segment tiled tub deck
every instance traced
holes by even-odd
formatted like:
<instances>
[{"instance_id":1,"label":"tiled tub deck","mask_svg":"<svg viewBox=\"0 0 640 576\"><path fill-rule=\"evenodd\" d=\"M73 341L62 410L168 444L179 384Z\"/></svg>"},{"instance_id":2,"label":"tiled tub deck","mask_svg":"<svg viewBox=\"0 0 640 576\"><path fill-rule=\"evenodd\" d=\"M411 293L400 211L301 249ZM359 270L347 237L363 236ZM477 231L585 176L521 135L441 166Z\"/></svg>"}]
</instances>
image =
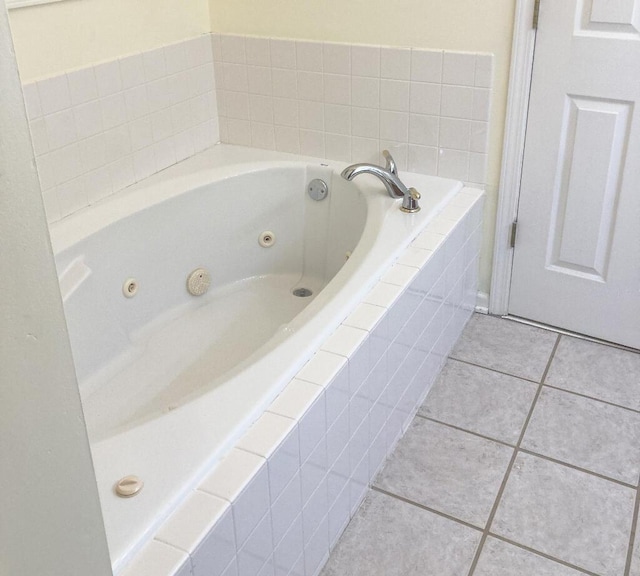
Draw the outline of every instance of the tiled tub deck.
<instances>
[{"instance_id":1,"label":"tiled tub deck","mask_svg":"<svg viewBox=\"0 0 640 576\"><path fill-rule=\"evenodd\" d=\"M427 227L280 395L198 488L194 490L121 574L125 576L267 576L314 576L320 572L333 547L362 502L377 471L403 435L471 315L475 306L483 197L479 190L464 189Z\"/></svg>"}]
</instances>

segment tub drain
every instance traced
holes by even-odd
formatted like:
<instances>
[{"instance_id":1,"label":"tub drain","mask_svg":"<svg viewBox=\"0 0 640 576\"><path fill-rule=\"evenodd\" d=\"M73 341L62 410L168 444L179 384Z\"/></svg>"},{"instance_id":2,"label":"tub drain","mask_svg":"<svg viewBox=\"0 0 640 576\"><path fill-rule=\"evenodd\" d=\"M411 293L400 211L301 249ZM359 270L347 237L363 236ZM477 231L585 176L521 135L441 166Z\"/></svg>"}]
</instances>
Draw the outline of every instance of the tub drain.
<instances>
[{"instance_id":1,"label":"tub drain","mask_svg":"<svg viewBox=\"0 0 640 576\"><path fill-rule=\"evenodd\" d=\"M297 297L308 297L312 295L313 293L310 289L306 288L297 288L293 290L293 295Z\"/></svg>"}]
</instances>

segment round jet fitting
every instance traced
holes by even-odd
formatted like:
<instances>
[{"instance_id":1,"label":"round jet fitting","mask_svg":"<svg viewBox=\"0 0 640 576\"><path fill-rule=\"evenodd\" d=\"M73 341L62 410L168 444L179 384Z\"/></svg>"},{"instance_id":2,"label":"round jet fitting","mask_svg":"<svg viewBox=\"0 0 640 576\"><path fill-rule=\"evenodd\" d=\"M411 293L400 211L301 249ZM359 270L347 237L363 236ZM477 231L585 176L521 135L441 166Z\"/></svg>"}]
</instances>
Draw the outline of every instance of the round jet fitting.
<instances>
[{"instance_id":1,"label":"round jet fitting","mask_svg":"<svg viewBox=\"0 0 640 576\"><path fill-rule=\"evenodd\" d=\"M115 492L119 497L128 498L135 496L142 490L144 483L140 478L134 475L130 475L124 477L117 482L114 488Z\"/></svg>"},{"instance_id":2,"label":"round jet fitting","mask_svg":"<svg viewBox=\"0 0 640 576\"><path fill-rule=\"evenodd\" d=\"M275 234L271 231L266 231L261 233L259 237L259 244L263 247L268 248L274 245L276 240Z\"/></svg>"},{"instance_id":3,"label":"round jet fitting","mask_svg":"<svg viewBox=\"0 0 640 576\"><path fill-rule=\"evenodd\" d=\"M209 290L211 283L211 277L207 270L203 268L198 268L189 275L187 279L187 289L190 294L194 296L200 296L205 294Z\"/></svg>"},{"instance_id":4,"label":"round jet fitting","mask_svg":"<svg viewBox=\"0 0 640 576\"><path fill-rule=\"evenodd\" d=\"M122 289L124 296L128 298L133 298L137 293L139 286L137 280L133 278L128 278L124 283Z\"/></svg>"}]
</instances>

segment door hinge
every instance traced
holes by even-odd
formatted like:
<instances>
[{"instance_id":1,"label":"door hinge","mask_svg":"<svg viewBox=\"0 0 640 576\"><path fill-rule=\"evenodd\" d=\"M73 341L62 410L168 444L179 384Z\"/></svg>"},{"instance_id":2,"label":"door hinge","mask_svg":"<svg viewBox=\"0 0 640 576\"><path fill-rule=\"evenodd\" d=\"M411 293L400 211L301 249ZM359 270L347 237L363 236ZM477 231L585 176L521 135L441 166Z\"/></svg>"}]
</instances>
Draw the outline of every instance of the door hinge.
<instances>
[{"instance_id":1,"label":"door hinge","mask_svg":"<svg viewBox=\"0 0 640 576\"><path fill-rule=\"evenodd\" d=\"M535 0L533 15L532 26L534 30L537 30L538 28L539 19L540 5L541 0Z\"/></svg>"},{"instance_id":2,"label":"door hinge","mask_svg":"<svg viewBox=\"0 0 640 576\"><path fill-rule=\"evenodd\" d=\"M515 219L511 226L510 235L510 248L514 248L516 243L517 227L518 222Z\"/></svg>"}]
</instances>

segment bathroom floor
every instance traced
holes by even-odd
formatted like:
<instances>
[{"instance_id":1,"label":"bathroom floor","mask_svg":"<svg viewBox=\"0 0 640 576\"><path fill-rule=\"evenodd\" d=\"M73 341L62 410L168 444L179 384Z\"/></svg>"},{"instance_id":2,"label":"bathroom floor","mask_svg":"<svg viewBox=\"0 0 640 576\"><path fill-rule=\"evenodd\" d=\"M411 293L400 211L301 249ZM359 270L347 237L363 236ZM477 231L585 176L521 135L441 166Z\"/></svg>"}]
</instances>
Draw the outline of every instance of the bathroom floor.
<instances>
[{"instance_id":1,"label":"bathroom floor","mask_svg":"<svg viewBox=\"0 0 640 576\"><path fill-rule=\"evenodd\" d=\"M321 576L576 576L583 574L606 576L640 576L640 530L636 530L639 503L640 447L640 355L505 320L476 314L470 321L441 374L407 432L374 481L374 486L332 553Z\"/></svg>"}]
</instances>

